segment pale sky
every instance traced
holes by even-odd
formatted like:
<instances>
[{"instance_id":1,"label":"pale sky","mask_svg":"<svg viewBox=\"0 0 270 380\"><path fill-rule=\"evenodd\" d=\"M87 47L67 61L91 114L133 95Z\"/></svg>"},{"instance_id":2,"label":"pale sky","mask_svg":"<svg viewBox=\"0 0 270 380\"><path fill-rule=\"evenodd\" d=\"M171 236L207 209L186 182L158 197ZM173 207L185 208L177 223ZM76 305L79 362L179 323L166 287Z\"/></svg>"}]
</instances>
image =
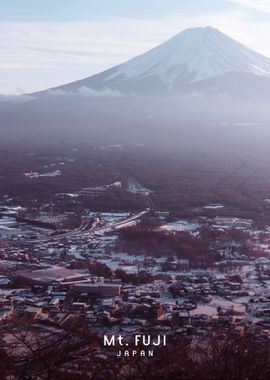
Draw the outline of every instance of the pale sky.
<instances>
[{"instance_id":1,"label":"pale sky","mask_svg":"<svg viewBox=\"0 0 270 380\"><path fill-rule=\"evenodd\" d=\"M146 51L187 28L199 26L212 26L270 58L270 0L132 0L46 0L42 1L32 0L9 0L0 2L0 94L13 94L30 92L63 84L89 76L118 64Z\"/></svg>"}]
</instances>

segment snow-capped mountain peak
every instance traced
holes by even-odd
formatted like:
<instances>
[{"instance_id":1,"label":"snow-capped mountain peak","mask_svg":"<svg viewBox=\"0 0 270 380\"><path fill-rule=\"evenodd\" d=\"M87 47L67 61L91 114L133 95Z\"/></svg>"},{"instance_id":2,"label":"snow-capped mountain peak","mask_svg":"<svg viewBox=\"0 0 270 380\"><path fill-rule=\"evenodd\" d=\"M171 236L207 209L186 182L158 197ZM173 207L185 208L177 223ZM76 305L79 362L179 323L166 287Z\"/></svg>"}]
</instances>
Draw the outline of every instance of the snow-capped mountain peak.
<instances>
[{"instance_id":1,"label":"snow-capped mountain peak","mask_svg":"<svg viewBox=\"0 0 270 380\"><path fill-rule=\"evenodd\" d=\"M125 93L166 93L181 91L188 86L204 80L235 72L270 77L270 59L265 57L246 47L212 27L199 27L185 30L167 41L145 53L109 70L66 86L72 89L77 89L81 87L86 87L96 90L112 89Z\"/></svg>"},{"instance_id":2,"label":"snow-capped mountain peak","mask_svg":"<svg viewBox=\"0 0 270 380\"><path fill-rule=\"evenodd\" d=\"M119 66L117 72L111 76L111 78L124 73L128 78L148 76L152 74L159 75L165 80L173 81L178 76L196 81L224 74L233 71L249 72L259 75L270 75L270 60L254 52L215 29L210 27L198 28L188 29L177 35L168 41L144 54L129 61Z\"/></svg>"}]
</instances>

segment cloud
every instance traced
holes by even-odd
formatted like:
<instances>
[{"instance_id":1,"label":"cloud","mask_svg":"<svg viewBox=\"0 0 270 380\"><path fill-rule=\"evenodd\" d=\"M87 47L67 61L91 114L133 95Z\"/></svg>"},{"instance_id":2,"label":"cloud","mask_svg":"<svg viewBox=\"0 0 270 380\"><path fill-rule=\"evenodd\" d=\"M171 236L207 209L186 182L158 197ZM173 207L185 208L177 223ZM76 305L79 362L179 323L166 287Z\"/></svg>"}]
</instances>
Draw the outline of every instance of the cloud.
<instances>
[{"instance_id":1,"label":"cloud","mask_svg":"<svg viewBox=\"0 0 270 380\"><path fill-rule=\"evenodd\" d=\"M250 8L259 12L270 14L270 4L269 0L226 0L228 1L245 7Z\"/></svg>"},{"instance_id":2,"label":"cloud","mask_svg":"<svg viewBox=\"0 0 270 380\"><path fill-rule=\"evenodd\" d=\"M46 91L47 94L51 96L74 96L79 95L85 97L116 97L123 96L123 94L116 90L113 90L109 88L105 88L105 89L99 91L83 86L81 86L78 90L74 91L67 91L60 89L50 89ZM18 96L9 96L11 97L6 96L6 98L18 98Z\"/></svg>"},{"instance_id":3,"label":"cloud","mask_svg":"<svg viewBox=\"0 0 270 380\"><path fill-rule=\"evenodd\" d=\"M15 104L24 103L35 99L35 97L34 96L26 95L18 95L10 96L2 94L0 94L0 103L11 103Z\"/></svg>"},{"instance_id":4,"label":"cloud","mask_svg":"<svg viewBox=\"0 0 270 380\"><path fill-rule=\"evenodd\" d=\"M97 91L83 86L78 89L79 96L80 95L86 97L117 97L122 96L124 95L117 91L107 88L101 91Z\"/></svg>"},{"instance_id":5,"label":"cloud","mask_svg":"<svg viewBox=\"0 0 270 380\"><path fill-rule=\"evenodd\" d=\"M63 96L71 94L68 92L63 91L65 90L59 89L49 89L48 91L47 89L47 94L53 96Z\"/></svg>"}]
</instances>

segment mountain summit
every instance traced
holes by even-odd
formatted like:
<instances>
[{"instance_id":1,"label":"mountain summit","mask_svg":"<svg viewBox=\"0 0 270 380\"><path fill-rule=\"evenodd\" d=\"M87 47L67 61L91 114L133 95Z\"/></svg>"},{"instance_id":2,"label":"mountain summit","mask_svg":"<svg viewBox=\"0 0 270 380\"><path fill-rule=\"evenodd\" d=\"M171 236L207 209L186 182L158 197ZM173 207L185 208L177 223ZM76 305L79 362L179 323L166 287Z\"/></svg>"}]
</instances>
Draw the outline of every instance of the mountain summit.
<instances>
[{"instance_id":1,"label":"mountain summit","mask_svg":"<svg viewBox=\"0 0 270 380\"><path fill-rule=\"evenodd\" d=\"M95 91L102 91L111 90L123 93L141 93L145 94L176 93L184 91L192 87L198 87L197 83L217 77L220 78L231 73L248 74L258 76L270 77L270 60L241 44L212 27L199 28L186 29L174 37L149 51L126 62L96 75L62 86L61 89L72 91L85 87Z\"/></svg>"}]
</instances>

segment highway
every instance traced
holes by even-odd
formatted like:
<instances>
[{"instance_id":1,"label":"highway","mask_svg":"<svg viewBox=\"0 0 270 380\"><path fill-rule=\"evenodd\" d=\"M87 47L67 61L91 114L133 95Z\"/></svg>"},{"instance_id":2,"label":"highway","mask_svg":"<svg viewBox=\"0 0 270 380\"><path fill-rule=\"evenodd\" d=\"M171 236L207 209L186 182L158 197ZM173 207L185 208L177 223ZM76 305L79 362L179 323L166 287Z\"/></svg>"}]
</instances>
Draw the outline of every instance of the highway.
<instances>
[{"instance_id":1,"label":"highway","mask_svg":"<svg viewBox=\"0 0 270 380\"><path fill-rule=\"evenodd\" d=\"M96 226L86 230L87 227L88 226L82 223L78 228L63 234L52 236L43 237L38 239L34 239L24 240L24 243L37 243L55 241L60 241L67 238L80 237L89 237L97 235L100 235L124 228L134 224L140 218L150 212L150 208L140 212L129 216L119 221L105 223L103 226Z\"/></svg>"},{"instance_id":2,"label":"highway","mask_svg":"<svg viewBox=\"0 0 270 380\"><path fill-rule=\"evenodd\" d=\"M88 223L82 222L80 226L76 229L67 232L62 234L52 236L48 236L35 239L24 240L23 243L40 243L45 242L60 241L67 238L86 237L90 238L95 236L101 236L104 234L134 225L138 219L149 213L154 210L154 203L150 195L151 192L140 185L139 182L132 179L134 181L128 180L135 186L136 184L136 192L139 192L144 195L146 200L148 204L148 208L135 214L129 216L121 220L113 222L108 222L101 226L95 225L89 228L88 227Z\"/></svg>"}]
</instances>

